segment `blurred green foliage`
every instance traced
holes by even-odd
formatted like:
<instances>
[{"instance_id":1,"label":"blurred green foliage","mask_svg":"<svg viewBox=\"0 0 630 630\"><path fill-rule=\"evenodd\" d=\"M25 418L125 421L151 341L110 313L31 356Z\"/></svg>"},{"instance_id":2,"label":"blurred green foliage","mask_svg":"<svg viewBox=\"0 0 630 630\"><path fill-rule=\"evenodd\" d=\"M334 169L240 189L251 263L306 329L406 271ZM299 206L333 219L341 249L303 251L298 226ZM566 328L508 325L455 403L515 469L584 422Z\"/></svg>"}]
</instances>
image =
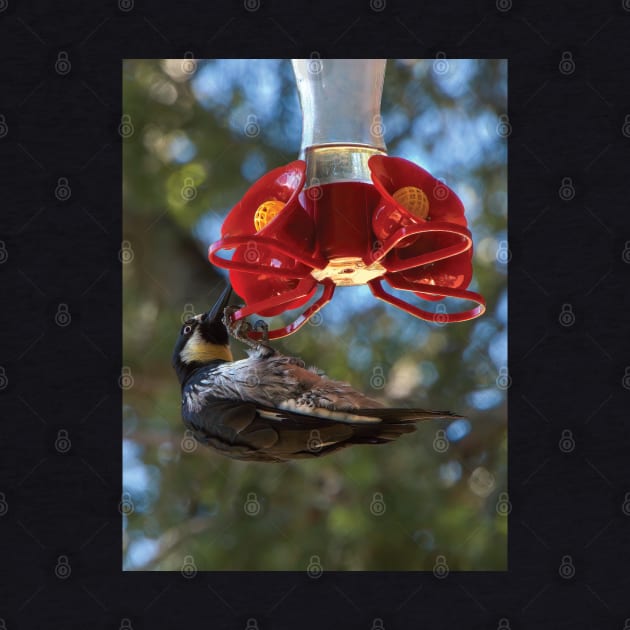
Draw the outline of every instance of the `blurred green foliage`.
<instances>
[{"instance_id":1,"label":"blurred green foliage","mask_svg":"<svg viewBox=\"0 0 630 630\"><path fill-rule=\"evenodd\" d=\"M130 369L134 384L124 391L124 487L134 508L124 515L124 569L180 570L189 555L199 570L305 570L316 555L324 570L430 570L442 554L451 570L505 570L507 566L507 519L496 508L507 488L506 395L496 380L507 363L507 328L506 268L496 255L506 237L506 142L496 128L507 108L507 68L504 60L449 60L446 73L437 72L431 61L388 61L383 100L383 117L389 154L409 158L444 180L462 197L475 241L473 288L486 296L489 311L479 320L442 327L420 321L375 300L359 288L340 289L324 311L320 325L310 325L276 345L282 352L294 355L392 405L450 409L468 417L466 422L419 425L417 432L388 445L355 447L321 460L278 465L234 462L189 441L180 418L180 391L169 361L184 310L206 310L216 296L220 273L206 261L207 246L218 237L222 218L260 174L297 158L301 118L290 63L285 60L127 60L124 65L124 158L123 171L124 235L132 261L124 265L124 365ZM446 431L448 450L433 447L439 430ZM253 116L261 132L253 138L244 131ZM243 356L242 345L234 344L235 355ZM383 373L384 387L372 376Z\"/></svg>"}]
</instances>

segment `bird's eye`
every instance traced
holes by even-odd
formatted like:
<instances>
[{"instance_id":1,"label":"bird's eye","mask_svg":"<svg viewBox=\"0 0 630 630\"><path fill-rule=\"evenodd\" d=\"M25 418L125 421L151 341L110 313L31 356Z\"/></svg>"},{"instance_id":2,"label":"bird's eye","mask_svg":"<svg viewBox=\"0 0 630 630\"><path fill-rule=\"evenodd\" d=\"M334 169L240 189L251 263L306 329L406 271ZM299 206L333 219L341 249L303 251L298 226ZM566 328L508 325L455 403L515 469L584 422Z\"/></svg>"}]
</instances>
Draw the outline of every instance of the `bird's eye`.
<instances>
[{"instance_id":1,"label":"bird's eye","mask_svg":"<svg viewBox=\"0 0 630 630\"><path fill-rule=\"evenodd\" d=\"M187 325L183 327L182 332L183 335L189 334L192 330L192 326L188 325Z\"/></svg>"}]
</instances>

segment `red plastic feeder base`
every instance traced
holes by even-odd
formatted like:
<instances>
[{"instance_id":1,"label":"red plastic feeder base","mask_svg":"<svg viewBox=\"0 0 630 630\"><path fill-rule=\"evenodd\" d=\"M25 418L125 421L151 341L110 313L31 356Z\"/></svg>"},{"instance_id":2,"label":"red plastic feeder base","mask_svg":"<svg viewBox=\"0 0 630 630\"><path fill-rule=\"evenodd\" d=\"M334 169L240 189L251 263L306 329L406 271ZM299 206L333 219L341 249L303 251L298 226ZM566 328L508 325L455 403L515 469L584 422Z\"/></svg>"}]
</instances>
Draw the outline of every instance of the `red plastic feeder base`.
<instances>
[{"instance_id":1,"label":"red plastic feeder base","mask_svg":"<svg viewBox=\"0 0 630 630\"><path fill-rule=\"evenodd\" d=\"M305 306L316 294L318 285L323 285L323 293L290 324L270 331L270 339L282 338L295 332L332 299L335 287L367 284L374 296L393 305L418 318L439 323L460 322L480 316L486 310L483 296L466 289L472 277L472 241L461 202L453 191L422 168L402 158L374 155L368 161L373 183L341 182L305 187L306 162L298 160L270 172L254 183L239 203L231 210L222 227L221 238L209 247L209 259L213 264L229 270L232 286L247 304L233 315L236 321L255 313L268 317ZM428 311L388 293L383 289L383 279L393 288L410 292L422 300L435 301L449 297L473 302L477 306L455 313L447 313L443 305L435 312ZM234 250L231 259L220 257L219 252ZM260 339L261 333L250 332L252 339Z\"/></svg>"}]
</instances>

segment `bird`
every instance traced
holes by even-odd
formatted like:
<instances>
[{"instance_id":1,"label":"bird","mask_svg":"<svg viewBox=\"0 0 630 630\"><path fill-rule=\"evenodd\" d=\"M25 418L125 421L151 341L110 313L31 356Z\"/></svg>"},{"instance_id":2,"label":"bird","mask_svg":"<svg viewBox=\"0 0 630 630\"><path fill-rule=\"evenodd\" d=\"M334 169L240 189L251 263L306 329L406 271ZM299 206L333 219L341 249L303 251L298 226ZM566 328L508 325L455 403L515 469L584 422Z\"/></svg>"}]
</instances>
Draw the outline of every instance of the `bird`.
<instances>
[{"instance_id":1,"label":"bird","mask_svg":"<svg viewBox=\"0 0 630 630\"><path fill-rule=\"evenodd\" d=\"M253 328L246 320L235 321L231 318L237 307L229 306L232 288L229 282L210 311L187 318L183 323L174 348L172 363L181 386L182 419L197 441L223 455L237 460L276 463L325 456L354 445L387 443L415 430L418 421L460 418L457 414L447 411L433 411L422 409L390 408L352 388L350 384L328 378L320 369L306 366L301 359L284 355L267 344L266 325L261 320L255 325L263 329L262 341L254 342L246 333ZM229 342L230 335L250 345L247 358L234 361Z\"/></svg>"}]
</instances>

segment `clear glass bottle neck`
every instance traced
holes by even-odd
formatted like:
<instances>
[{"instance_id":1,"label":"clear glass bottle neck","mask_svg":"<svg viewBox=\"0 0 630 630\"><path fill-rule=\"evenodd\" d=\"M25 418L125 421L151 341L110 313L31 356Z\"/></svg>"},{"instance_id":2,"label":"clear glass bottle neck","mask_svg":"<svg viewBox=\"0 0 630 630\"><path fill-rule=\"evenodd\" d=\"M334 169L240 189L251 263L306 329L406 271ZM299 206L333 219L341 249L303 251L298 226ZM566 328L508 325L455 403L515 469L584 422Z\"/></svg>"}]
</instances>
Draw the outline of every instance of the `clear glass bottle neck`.
<instances>
[{"instance_id":1,"label":"clear glass bottle neck","mask_svg":"<svg viewBox=\"0 0 630 630\"><path fill-rule=\"evenodd\" d=\"M300 158L307 161L307 176L306 187L339 181L371 181L367 161L373 154L385 154L386 148L383 136L383 127L380 110L386 59L292 59L303 116L303 122Z\"/></svg>"}]
</instances>

